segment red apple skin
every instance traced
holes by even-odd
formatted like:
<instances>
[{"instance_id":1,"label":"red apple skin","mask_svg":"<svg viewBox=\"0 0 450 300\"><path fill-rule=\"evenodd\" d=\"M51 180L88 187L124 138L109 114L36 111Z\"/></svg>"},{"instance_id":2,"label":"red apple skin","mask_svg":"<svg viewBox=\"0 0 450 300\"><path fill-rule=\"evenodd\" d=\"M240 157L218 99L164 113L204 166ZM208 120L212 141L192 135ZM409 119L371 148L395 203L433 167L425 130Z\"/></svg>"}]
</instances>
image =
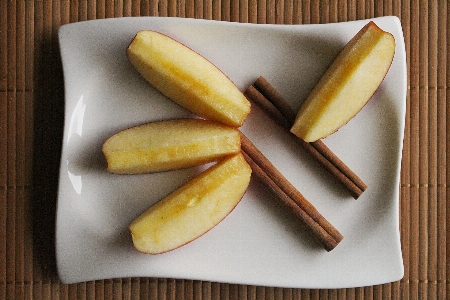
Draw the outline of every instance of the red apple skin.
<instances>
[{"instance_id":1,"label":"red apple skin","mask_svg":"<svg viewBox=\"0 0 450 300\"><path fill-rule=\"evenodd\" d=\"M388 72L386 72L383 77L376 89L375 89L373 93L365 103L355 115L359 113L367 104L377 91L378 89L381 85L387 75ZM370 21L367 26L371 26L375 25L380 31L381 29L372 21ZM389 70L392 65L394 56L393 55L388 68ZM335 131L330 134L330 135L338 131L339 129L338 127ZM351 119L349 119L343 126L347 124ZM387 32L390 35L394 38L392 34Z\"/></svg>"},{"instance_id":2,"label":"red apple skin","mask_svg":"<svg viewBox=\"0 0 450 300\"><path fill-rule=\"evenodd\" d=\"M240 133L235 127L230 127L213 121L200 119L171 119L142 124L122 130L108 138L101 147L106 159L108 172L116 174L138 174L159 172L182 169L216 161L231 154L240 153Z\"/></svg>"},{"instance_id":3,"label":"red apple skin","mask_svg":"<svg viewBox=\"0 0 450 300\"><path fill-rule=\"evenodd\" d=\"M135 249L141 253L152 254L161 254L177 249L204 235L219 224L233 211L244 195L250 182L252 170L241 153L232 155L194 177L185 184L152 206L133 221L129 227Z\"/></svg>"},{"instance_id":4,"label":"red apple skin","mask_svg":"<svg viewBox=\"0 0 450 300\"><path fill-rule=\"evenodd\" d=\"M243 94L227 75L211 62L197 52L167 35L158 32L146 30L138 32L127 48L127 56L129 60L138 72L153 86L163 94L182 107L195 114L204 118L216 121L229 126L241 127L250 112L250 103ZM136 50L133 50L133 44L140 34L144 35L147 33L152 33L163 37L172 42L176 47L184 50L172 55L172 57L181 56L197 57L201 66L193 68L191 74L182 68L184 63L178 61L178 65L170 67L170 72L174 77L167 77L169 68L161 73L160 65L158 68L152 66L158 64L158 59L144 59L136 54ZM208 69L209 74L196 78L201 68ZM219 82L213 87L203 83L210 82L208 78L213 78ZM185 87L192 84L191 88ZM185 62L190 60L186 58ZM226 91L222 88L226 87Z\"/></svg>"},{"instance_id":5,"label":"red apple skin","mask_svg":"<svg viewBox=\"0 0 450 300\"><path fill-rule=\"evenodd\" d=\"M211 64L215 66L218 70L220 70L223 75L229 80L237 87L234 83L229 77L227 74L226 74L212 62L204 57L199 53L193 49L184 44L177 41L178 43L182 44L182 45L198 55L201 56ZM166 34L159 32L158 33L167 37L168 38L176 41L176 40ZM133 41L130 41L127 48L129 48ZM127 52L126 55L128 56Z\"/></svg>"},{"instance_id":6,"label":"red apple skin","mask_svg":"<svg viewBox=\"0 0 450 300\"><path fill-rule=\"evenodd\" d=\"M242 199L245 193L245 191L236 205L231 209L229 213L220 220L212 227L208 230L189 241L175 248L165 251L163 251L155 253L150 253L153 255L163 254L166 253L171 252L180 248L191 243L192 242L203 236L209 232L213 229L225 219L228 215L232 213ZM145 254L149 254L149 253L136 249L139 253ZM132 236L133 236L131 230L129 230L131 235Z\"/></svg>"},{"instance_id":7,"label":"red apple skin","mask_svg":"<svg viewBox=\"0 0 450 300\"><path fill-rule=\"evenodd\" d=\"M339 54L308 96L299 111L290 131L307 142L312 142L327 137L349 122L353 117L357 115L372 97L383 81L393 61L395 50L395 40L393 35L381 29L371 20L351 39Z\"/></svg>"}]
</instances>

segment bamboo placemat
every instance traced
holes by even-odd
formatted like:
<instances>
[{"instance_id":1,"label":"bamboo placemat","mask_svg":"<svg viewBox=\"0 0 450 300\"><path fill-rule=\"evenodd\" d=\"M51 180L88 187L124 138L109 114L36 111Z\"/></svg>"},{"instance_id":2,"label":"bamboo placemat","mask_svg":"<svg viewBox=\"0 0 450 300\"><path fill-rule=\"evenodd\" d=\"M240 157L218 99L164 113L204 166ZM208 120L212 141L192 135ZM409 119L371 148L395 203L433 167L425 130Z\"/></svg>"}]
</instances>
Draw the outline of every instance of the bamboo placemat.
<instances>
[{"instance_id":1,"label":"bamboo placemat","mask_svg":"<svg viewBox=\"0 0 450 300\"><path fill-rule=\"evenodd\" d=\"M448 43L450 39L449 2L445 0L425 1L332 0L328 1L272 0L225 1L215 0L81 1L2 1L0 3L0 246L0 299L211 299L228 298L263 299L445 299L450 292L448 277L450 270L448 263L450 240L447 233L447 224L450 220L449 203L447 194L449 173L447 153L450 132L446 114L450 111L450 71ZM406 124L401 177L401 237L406 276L400 281L383 285L350 289L328 290L287 289L216 283L212 282L155 278L127 278L66 285L60 284L55 271L54 230L59 162L63 123L63 88L62 73L57 41L57 30L60 25L84 20L128 16L175 16L245 22L300 24L338 22L375 17L394 14L399 17L403 27L408 61L408 91Z\"/></svg>"}]
</instances>

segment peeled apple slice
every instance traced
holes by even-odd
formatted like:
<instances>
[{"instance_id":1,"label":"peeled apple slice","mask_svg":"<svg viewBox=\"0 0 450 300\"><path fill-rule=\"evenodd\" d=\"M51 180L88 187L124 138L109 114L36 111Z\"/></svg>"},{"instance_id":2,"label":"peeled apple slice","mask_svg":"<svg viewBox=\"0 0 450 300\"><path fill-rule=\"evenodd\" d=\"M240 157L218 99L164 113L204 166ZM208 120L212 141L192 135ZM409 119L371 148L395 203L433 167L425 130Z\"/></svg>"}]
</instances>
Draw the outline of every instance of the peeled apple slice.
<instances>
[{"instance_id":1,"label":"peeled apple slice","mask_svg":"<svg viewBox=\"0 0 450 300\"><path fill-rule=\"evenodd\" d=\"M129 227L131 233L134 246L140 252L152 254L164 253L182 246L199 237L214 227L226 217L240 201L249 185L252 170L240 153L224 159L198 175L154 205L133 221Z\"/></svg>"},{"instance_id":2,"label":"peeled apple slice","mask_svg":"<svg viewBox=\"0 0 450 300\"><path fill-rule=\"evenodd\" d=\"M225 74L205 58L184 45L169 37L158 32L145 30L138 32L127 49L127 56L134 67L149 83L166 96L186 109L204 118L214 120L230 126L240 127L250 112L250 103L243 94Z\"/></svg>"},{"instance_id":3,"label":"peeled apple slice","mask_svg":"<svg viewBox=\"0 0 450 300\"><path fill-rule=\"evenodd\" d=\"M324 138L338 130L357 114L369 100L380 85L389 69L393 59L395 50L395 40L391 33L383 31L372 20L358 32L348 43L336 58L302 105L298 113L294 124L291 129L292 133L308 142L312 142Z\"/></svg>"},{"instance_id":4,"label":"peeled apple slice","mask_svg":"<svg viewBox=\"0 0 450 300\"><path fill-rule=\"evenodd\" d=\"M219 160L225 156L240 152L240 133L235 127L226 126L216 122L199 119L173 119L148 123L120 131L106 140L102 149L106 159L108 172L120 174L133 174L157 172L181 169Z\"/></svg>"}]
</instances>

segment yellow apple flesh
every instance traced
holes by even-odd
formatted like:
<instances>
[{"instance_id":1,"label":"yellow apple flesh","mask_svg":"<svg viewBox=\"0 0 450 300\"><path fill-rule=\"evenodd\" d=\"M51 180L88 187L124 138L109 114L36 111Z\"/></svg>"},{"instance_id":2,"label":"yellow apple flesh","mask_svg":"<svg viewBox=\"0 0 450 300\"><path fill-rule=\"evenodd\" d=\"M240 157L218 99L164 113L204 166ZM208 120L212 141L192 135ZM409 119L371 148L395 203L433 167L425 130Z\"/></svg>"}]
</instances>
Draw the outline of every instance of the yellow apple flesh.
<instances>
[{"instance_id":1,"label":"yellow apple flesh","mask_svg":"<svg viewBox=\"0 0 450 300\"><path fill-rule=\"evenodd\" d=\"M165 35L152 31L139 31L127 49L127 56L134 67L149 83L162 93L186 109L202 117L220 122L227 125L238 127L242 125L250 111L250 103L243 94L231 80L219 69L209 61L188 47Z\"/></svg>"},{"instance_id":2,"label":"yellow apple flesh","mask_svg":"<svg viewBox=\"0 0 450 300\"><path fill-rule=\"evenodd\" d=\"M124 130L108 138L104 144L102 150L107 161L109 172L120 174L133 174L157 172L180 169L215 161L223 157L240 151L240 134L236 128L224 125L213 121L198 119L173 119L144 124Z\"/></svg>"},{"instance_id":3,"label":"yellow apple flesh","mask_svg":"<svg viewBox=\"0 0 450 300\"><path fill-rule=\"evenodd\" d=\"M129 227L131 233L134 246L140 252L152 254L163 253L180 247L201 236L213 228L227 216L241 200L249 184L252 170L240 153L226 158L198 175L154 205L133 221Z\"/></svg>"},{"instance_id":4,"label":"yellow apple flesh","mask_svg":"<svg viewBox=\"0 0 450 300\"><path fill-rule=\"evenodd\" d=\"M298 113L294 124L291 129L292 133L308 142L312 142L324 138L338 130L357 114L366 104L378 88L389 69L393 59L395 50L395 41L393 35L384 31L371 21L365 26L353 37L336 58L302 105Z\"/></svg>"}]
</instances>

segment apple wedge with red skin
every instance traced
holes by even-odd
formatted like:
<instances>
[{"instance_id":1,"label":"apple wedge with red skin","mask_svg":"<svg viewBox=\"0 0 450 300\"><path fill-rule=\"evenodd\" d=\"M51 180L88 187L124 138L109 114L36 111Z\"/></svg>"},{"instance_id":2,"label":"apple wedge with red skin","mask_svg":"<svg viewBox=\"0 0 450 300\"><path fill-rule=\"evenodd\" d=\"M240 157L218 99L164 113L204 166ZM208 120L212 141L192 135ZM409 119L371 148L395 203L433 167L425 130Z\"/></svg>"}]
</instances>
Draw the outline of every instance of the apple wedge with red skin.
<instances>
[{"instance_id":1,"label":"apple wedge with red skin","mask_svg":"<svg viewBox=\"0 0 450 300\"><path fill-rule=\"evenodd\" d=\"M204 118L213 120L231 126L240 127L250 112L250 103L237 87L222 71L201 55L170 37L154 31L144 30L138 32L127 49L127 57L136 70L156 89L181 106L193 113Z\"/></svg>"},{"instance_id":2,"label":"apple wedge with red skin","mask_svg":"<svg viewBox=\"0 0 450 300\"><path fill-rule=\"evenodd\" d=\"M123 174L137 174L158 172L181 169L216 161L228 155L240 152L241 143L239 131L235 128L212 121L200 119L172 119L167 120L151 122L123 130L108 138L103 145L102 149L107 162L107 169L110 173Z\"/></svg>"},{"instance_id":3,"label":"apple wedge with red skin","mask_svg":"<svg viewBox=\"0 0 450 300\"><path fill-rule=\"evenodd\" d=\"M198 238L210 230L231 213L243 196L249 184L252 170L241 153L226 158L204 171L158 202L133 221L129 227L131 233L134 246L139 252L150 254L160 254L176 249Z\"/></svg>"},{"instance_id":4,"label":"apple wedge with red skin","mask_svg":"<svg viewBox=\"0 0 450 300\"><path fill-rule=\"evenodd\" d=\"M327 137L349 122L369 101L384 79L392 63L395 51L395 40L391 33L382 30L371 20L351 39L339 54L303 103L297 115L291 130L295 135L307 142L312 142Z\"/></svg>"}]
</instances>

